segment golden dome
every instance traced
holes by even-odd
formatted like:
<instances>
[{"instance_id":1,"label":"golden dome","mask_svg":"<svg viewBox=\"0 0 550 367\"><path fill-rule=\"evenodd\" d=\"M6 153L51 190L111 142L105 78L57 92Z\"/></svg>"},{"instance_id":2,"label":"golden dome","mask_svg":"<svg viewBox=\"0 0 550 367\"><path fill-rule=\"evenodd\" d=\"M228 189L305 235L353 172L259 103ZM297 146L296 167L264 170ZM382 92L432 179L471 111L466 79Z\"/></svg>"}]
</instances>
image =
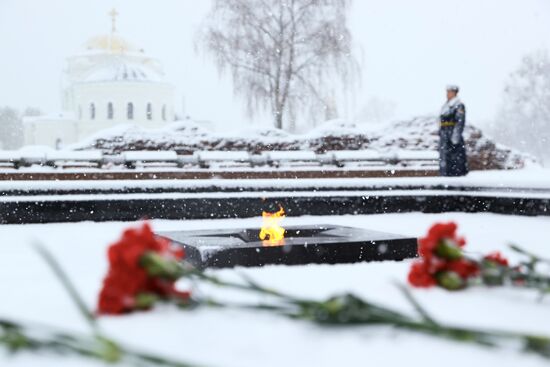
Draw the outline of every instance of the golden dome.
<instances>
[{"instance_id":1,"label":"golden dome","mask_svg":"<svg viewBox=\"0 0 550 367\"><path fill-rule=\"evenodd\" d=\"M138 48L132 44L116 34L112 33L107 35L102 35L91 38L90 40L86 42L85 47L88 50L92 50L105 51L113 53L143 52L143 50Z\"/></svg>"}]
</instances>

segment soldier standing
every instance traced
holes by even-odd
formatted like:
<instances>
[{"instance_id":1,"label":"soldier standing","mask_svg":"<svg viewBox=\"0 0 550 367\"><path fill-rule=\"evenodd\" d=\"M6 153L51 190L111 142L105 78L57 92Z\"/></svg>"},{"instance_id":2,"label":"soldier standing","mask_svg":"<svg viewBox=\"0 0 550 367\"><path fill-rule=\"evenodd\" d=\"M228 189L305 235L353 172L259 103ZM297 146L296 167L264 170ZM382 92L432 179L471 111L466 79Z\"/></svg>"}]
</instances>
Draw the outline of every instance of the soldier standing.
<instances>
[{"instance_id":1,"label":"soldier standing","mask_svg":"<svg viewBox=\"0 0 550 367\"><path fill-rule=\"evenodd\" d=\"M442 109L440 119L440 143L439 147L440 157L440 172L441 176L465 176L468 172L467 158L464 140L462 136L466 119L465 107L458 97L459 87L454 85L447 86L447 100Z\"/></svg>"}]
</instances>

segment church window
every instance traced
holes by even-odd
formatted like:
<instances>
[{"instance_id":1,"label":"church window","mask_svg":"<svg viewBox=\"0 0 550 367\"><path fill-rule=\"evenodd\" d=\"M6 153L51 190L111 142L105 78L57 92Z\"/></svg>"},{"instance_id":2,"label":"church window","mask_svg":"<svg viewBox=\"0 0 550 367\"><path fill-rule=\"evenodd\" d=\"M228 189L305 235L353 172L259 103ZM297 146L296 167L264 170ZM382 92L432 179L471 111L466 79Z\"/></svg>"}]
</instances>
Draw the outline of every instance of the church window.
<instances>
[{"instance_id":1,"label":"church window","mask_svg":"<svg viewBox=\"0 0 550 367\"><path fill-rule=\"evenodd\" d=\"M113 103L111 102L109 102L107 108L107 117L110 121L111 120L114 118L114 112Z\"/></svg>"},{"instance_id":2,"label":"church window","mask_svg":"<svg viewBox=\"0 0 550 367\"><path fill-rule=\"evenodd\" d=\"M163 121L166 121L166 105L163 105L162 110L162 117Z\"/></svg>"},{"instance_id":3,"label":"church window","mask_svg":"<svg viewBox=\"0 0 550 367\"><path fill-rule=\"evenodd\" d=\"M129 120L133 120L134 118L134 107L133 103L129 102L127 106L127 119Z\"/></svg>"},{"instance_id":4,"label":"church window","mask_svg":"<svg viewBox=\"0 0 550 367\"><path fill-rule=\"evenodd\" d=\"M147 120L152 120L153 116L152 108L152 104L150 103L148 103L147 106L147 111L146 109L147 116Z\"/></svg>"},{"instance_id":5,"label":"church window","mask_svg":"<svg viewBox=\"0 0 550 367\"><path fill-rule=\"evenodd\" d=\"M96 110L95 105L96 104L92 103L90 105L90 119L93 120L95 119L96 115Z\"/></svg>"}]
</instances>

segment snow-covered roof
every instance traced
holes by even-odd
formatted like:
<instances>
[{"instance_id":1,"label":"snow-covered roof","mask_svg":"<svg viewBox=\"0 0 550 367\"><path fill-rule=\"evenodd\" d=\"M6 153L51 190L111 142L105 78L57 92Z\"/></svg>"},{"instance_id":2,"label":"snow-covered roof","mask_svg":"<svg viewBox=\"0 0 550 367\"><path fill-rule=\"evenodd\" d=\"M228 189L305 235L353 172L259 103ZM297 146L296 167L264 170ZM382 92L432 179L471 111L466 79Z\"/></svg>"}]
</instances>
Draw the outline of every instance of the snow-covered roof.
<instances>
[{"instance_id":1,"label":"snow-covered roof","mask_svg":"<svg viewBox=\"0 0 550 367\"><path fill-rule=\"evenodd\" d=\"M108 82L113 81L144 82L163 82L163 76L159 73L143 65L138 65L121 61L116 63L104 65L97 68L84 78L82 82Z\"/></svg>"},{"instance_id":2,"label":"snow-covered roof","mask_svg":"<svg viewBox=\"0 0 550 367\"><path fill-rule=\"evenodd\" d=\"M66 121L70 122L74 121L75 117L75 113L68 111L64 111L59 113L53 114L48 114L37 116L24 116L22 120L23 124L28 124L45 122L58 121Z\"/></svg>"}]
</instances>

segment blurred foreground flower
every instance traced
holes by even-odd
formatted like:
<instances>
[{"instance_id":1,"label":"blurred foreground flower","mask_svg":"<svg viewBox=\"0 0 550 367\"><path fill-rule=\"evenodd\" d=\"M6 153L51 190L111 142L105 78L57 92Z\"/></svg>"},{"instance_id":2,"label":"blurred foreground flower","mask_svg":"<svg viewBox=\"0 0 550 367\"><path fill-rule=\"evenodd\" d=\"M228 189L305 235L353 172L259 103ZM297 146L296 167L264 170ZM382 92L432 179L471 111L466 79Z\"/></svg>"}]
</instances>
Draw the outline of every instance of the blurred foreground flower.
<instances>
[{"instance_id":1,"label":"blurred foreground flower","mask_svg":"<svg viewBox=\"0 0 550 367\"><path fill-rule=\"evenodd\" d=\"M409 272L408 281L413 287L428 288L435 286L439 286L448 290L459 290L473 284L482 284L488 286L511 285L538 289L543 293L550 293L550 276L539 274L537 270L537 265L542 262L549 262L514 246L511 249L528 257L528 261L511 267L509 261L499 252L490 253L479 260L468 258L463 251L466 244L465 239L456 235L457 227L456 223L449 223L437 223L432 226L425 237L419 239L419 251L420 259L413 263Z\"/></svg>"},{"instance_id":2,"label":"blurred foreground flower","mask_svg":"<svg viewBox=\"0 0 550 367\"><path fill-rule=\"evenodd\" d=\"M119 315L137 310L150 309L158 300L171 301L179 303L189 302L191 293L178 291L175 287L175 283L180 276L179 262L184 258L183 248L172 246L170 242L164 239L155 237L148 223L144 223L140 228L133 228L125 231L119 241L110 246L108 251L109 269L99 296L98 305L98 313L104 315Z\"/></svg>"},{"instance_id":3,"label":"blurred foreground flower","mask_svg":"<svg viewBox=\"0 0 550 367\"><path fill-rule=\"evenodd\" d=\"M419 239L419 254L422 258L412 264L408 279L410 284L416 287L432 287L438 285L450 290L456 290L461 289L467 286L468 280L478 275L480 271L479 264L464 257L463 249L466 244L465 239L456 235L457 225L452 223L437 223L431 227L426 237Z\"/></svg>"}]
</instances>

